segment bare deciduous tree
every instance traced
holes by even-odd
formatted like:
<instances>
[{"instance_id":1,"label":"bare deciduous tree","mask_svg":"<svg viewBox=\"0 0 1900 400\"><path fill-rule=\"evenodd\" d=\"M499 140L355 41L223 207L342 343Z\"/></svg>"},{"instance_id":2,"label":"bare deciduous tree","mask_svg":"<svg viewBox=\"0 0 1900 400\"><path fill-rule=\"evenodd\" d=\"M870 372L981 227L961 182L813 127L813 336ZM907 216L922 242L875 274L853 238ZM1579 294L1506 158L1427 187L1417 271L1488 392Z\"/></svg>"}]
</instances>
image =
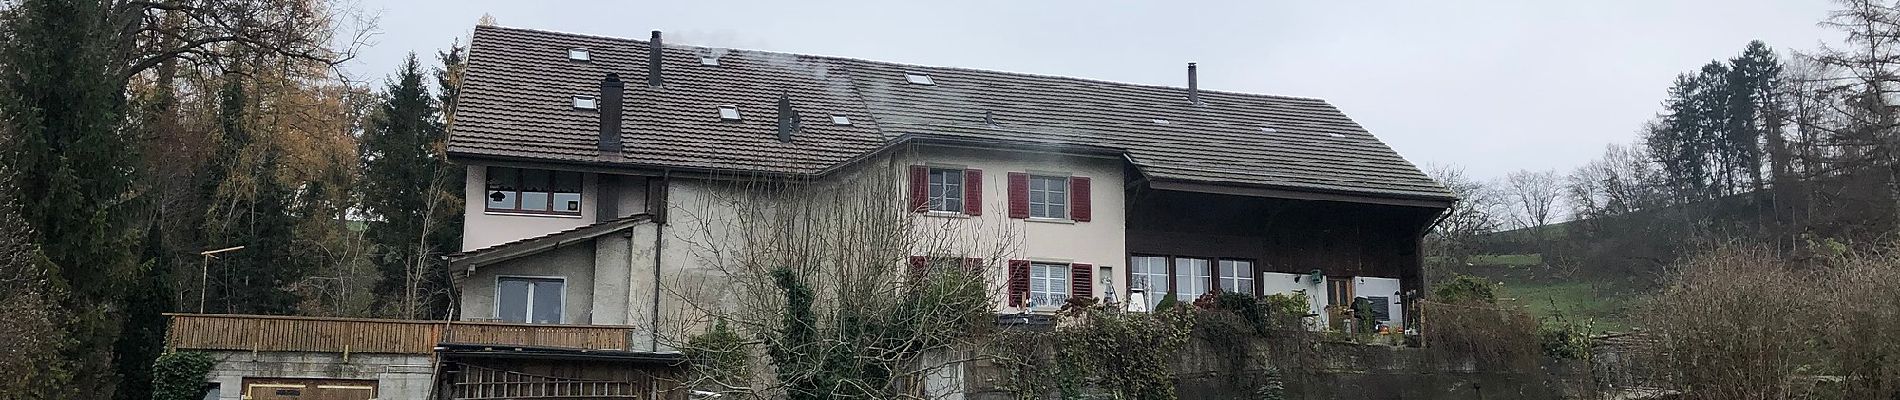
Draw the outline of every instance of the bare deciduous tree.
<instances>
[{"instance_id":1,"label":"bare deciduous tree","mask_svg":"<svg viewBox=\"0 0 1900 400\"><path fill-rule=\"evenodd\" d=\"M665 341L690 347L689 337L722 320L747 337L746 349L756 359L749 374L701 374L692 385L700 389L757 398L920 398L946 395L957 387L923 388L930 377L946 374L945 368L964 361L966 351L982 341L975 333L991 323L997 293L1002 290L1002 260L1014 251L1013 232L982 217L936 217L914 212L905 199L898 156L817 180L741 176L713 181L679 181L670 223L689 249L691 268L665 280L662 290L684 305L660 325L672 329ZM687 348L689 353L721 350ZM920 266L912 256L928 256Z\"/></svg>"},{"instance_id":2,"label":"bare deciduous tree","mask_svg":"<svg viewBox=\"0 0 1900 400\"><path fill-rule=\"evenodd\" d=\"M1500 186L1513 211L1509 214L1517 228L1535 228L1548 224L1554 216L1557 204L1562 201L1562 184L1558 175L1554 170L1538 171L1521 170L1509 174Z\"/></svg>"}]
</instances>

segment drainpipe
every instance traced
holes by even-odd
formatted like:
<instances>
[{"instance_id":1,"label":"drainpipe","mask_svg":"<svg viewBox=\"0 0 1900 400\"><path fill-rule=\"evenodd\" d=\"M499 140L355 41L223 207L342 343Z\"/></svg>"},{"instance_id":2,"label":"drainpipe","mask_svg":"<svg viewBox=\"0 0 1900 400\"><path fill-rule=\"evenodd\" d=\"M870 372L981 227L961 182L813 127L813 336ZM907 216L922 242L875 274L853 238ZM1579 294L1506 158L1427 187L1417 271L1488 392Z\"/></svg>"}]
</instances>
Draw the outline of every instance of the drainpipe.
<instances>
[{"instance_id":1,"label":"drainpipe","mask_svg":"<svg viewBox=\"0 0 1900 400\"><path fill-rule=\"evenodd\" d=\"M653 258L654 266L653 270L654 286L652 293L652 301L648 351L657 352L658 330L660 311L660 295L662 256L664 241L664 228L667 218L661 217L655 224L654 254ZM664 186L658 189L660 204L656 204L661 210L660 214L664 215L665 202L667 197L665 193L670 189L670 171L664 171L659 182ZM648 202L650 207L654 206L655 199L649 198ZM652 188L649 188L649 193L655 193Z\"/></svg>"}]
</instances>

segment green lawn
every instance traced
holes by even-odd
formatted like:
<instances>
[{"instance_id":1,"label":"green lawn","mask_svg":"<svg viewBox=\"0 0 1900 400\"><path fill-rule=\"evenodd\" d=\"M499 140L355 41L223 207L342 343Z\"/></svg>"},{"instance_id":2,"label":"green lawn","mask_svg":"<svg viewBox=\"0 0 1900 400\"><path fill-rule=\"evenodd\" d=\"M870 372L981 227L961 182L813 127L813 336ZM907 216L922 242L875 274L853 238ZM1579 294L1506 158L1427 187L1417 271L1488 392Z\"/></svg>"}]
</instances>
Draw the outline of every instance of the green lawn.
<instances>
[{"instance_id":1,"label":"green lawn","mask_svg":"<svg viewBox=\"0 0 1900 400\"><path fill-rule=\"evenodd\" d=\"M1600 290L1587 282L1538 283L1506 282L1501 297L1515 301L1526 307L1535 315L1541 318L1547 318L1559 316L1571 321L1590 324L1592 331L1628 331L1628 317L1631 295L1616 293L1611 290Z\"/></svg>"},{"instance_id":2,"label":"green lawn","mask_svg":"<svg viewBox=\"0 0 1900 400\"><path fill-rule=\"evenodd\" d=\"M1539 266L1545 264L1541 254L1531 254L1476 255L1467 259L1467 263L1478 266L1507 266L1518 267Z\"/></svg>"}]
</instances>

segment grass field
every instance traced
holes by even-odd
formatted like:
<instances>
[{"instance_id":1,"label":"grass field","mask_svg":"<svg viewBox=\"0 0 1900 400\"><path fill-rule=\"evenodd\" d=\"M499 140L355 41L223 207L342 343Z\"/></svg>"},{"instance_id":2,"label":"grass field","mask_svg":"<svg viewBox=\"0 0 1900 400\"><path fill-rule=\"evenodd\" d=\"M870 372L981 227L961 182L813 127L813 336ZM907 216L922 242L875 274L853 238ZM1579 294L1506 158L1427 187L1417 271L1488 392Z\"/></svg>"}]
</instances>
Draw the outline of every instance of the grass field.
<instances>
[{"instance_id":1,"label":"grass field","mask_svg":"<svg viewBox=\"0 0 1900 400\"><path fill-rule=\"evenodd\" d=\"M1514 282L1505 282L1502 296L1524 306L1541 319L1560 318L1574 322L1588 324L1593 332L1614 331L1628 331L1628 314L1632 301L1630 295L1615 293L1587 282L1540 283Z\"/></svg>"}]
</instances>

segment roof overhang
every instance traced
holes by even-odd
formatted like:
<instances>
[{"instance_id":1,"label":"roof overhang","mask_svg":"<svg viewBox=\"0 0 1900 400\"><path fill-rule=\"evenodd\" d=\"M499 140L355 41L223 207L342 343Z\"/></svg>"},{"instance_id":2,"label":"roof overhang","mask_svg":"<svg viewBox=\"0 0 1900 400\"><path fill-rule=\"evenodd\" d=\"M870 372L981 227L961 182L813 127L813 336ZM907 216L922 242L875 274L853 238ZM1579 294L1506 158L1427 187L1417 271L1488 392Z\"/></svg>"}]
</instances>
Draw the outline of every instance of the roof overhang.
<instances>
[{"instance_id":1,"label":"roof overhang","mask_svg":"<svg viewBox=\"0 0 1900 400\"><path fill-rule=\"evenodd\" d=\"M446 255L452 270L465 271L487 265L537 254L576 243L586 242L598 237L627 230L641 224L652 222L649 214L637 214L553 233L491 246L471 251Z\"/></svg>"},{"instance_id":2,"label":"roof overhang","mask_svg":"<svg viewBox=\"0 0 1900 400\"><path fill-rule=\"evenodd\" d=\"M648 352L613 350L598 350L557 347L448 343L440 343L435 348L436 353L453 358L519 359L577 361L606 361L672 367L684 366L686 358L682 353L672 352Z\"/></svg>"},{"instance_id":3,"label":"roof overhang","mask_svg":"<svg viewBox=\"0 0 1900 400\"><path fill-rule=\"evenodd\" d=\"M1263 185L1241 184L1233 184L1165 179L1149 179L1148 184L1152 189L1192 192L1299 200L1326 201L1442 209L1448 208L1457 200L1452 198L1420 197L1392 195L1375 195L1345 191L1337 191L1302 188L1295 189Z\"/></svg>"}]
</instances>

